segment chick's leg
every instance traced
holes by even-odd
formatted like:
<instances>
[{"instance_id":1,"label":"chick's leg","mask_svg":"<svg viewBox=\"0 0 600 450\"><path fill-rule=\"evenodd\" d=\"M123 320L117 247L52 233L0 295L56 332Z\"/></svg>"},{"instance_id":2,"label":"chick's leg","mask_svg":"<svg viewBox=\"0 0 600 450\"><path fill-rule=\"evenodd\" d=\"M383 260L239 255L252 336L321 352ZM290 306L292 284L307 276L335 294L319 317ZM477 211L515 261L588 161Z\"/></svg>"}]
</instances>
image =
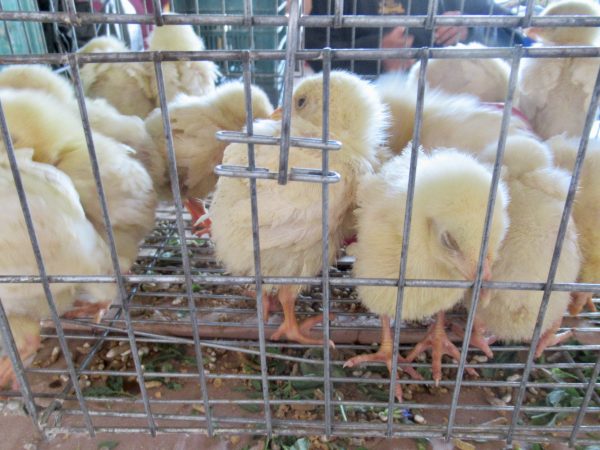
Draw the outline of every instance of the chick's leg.
<instances>
[{"instance_id":1,"label":"chick's leg","mask_svg":"<svg viewBox=\"0 0 600 450\"><path fill-rule=\"evenodd\" d=\"M271 311L275 311L278 307L275 296L268 292L264 290L262 295L263 315L263 321L267 322ZM257 295L255 290L244 290L243 294L256 299Z\"/></svg>"},{"instance_id":2,"label":"chick's leg","mask_svg":"<svg viewBox=\"0 0 600 450\"><path fill-rule=\"evenodd\" d=\"M442 372L441 368L442 360L442 356L446 354L457 360L460 359L460 353L456 346L450 341L446 333L444 324L445 320L445 312L439 312L435 322L429 329L424 339L416 345L406 358L407 362L412 362L420 354L431 348L432 358L432 375L437 387L442 377ZM471 368L464 369L472 376L478 376L477 372Z\"/></svg>"},{"instance_id":3,"label":"chick's leg","mask_svg":"<svg viewBox=\"0 0 600 450\"><path fill-rule=\"evenodd\" d=\"M381 316L382 328L382 335L381 344L378 351L375 353L358 355L346 361L344 365L345 368L349 368L368 362L384 362L389 370L390 374L392 374L393 343L390 325L390 318L387 316ZM422 376L411 367L406 367L399 370L405 370L412 378L422 380ZM402 400L402 389L400 384L396 384L396 397L400 403ZM398 355L398 362L407 362L404 358Z\"/></svg>"},{"instance_id":4,"label":"chick's leg","mask_svg":"<svg viewBox=\"0 0 600 450\"><path fill-rule=\"evenodd\" d=\"M17 349L23 364L27 364L29 359L35 355L41 344L39 321L23 316L11 316L9 320L11 328ZM0 389L9 386L13 389L18 389L18 384L9 356L5 356L0 359Z\"/></svg>"},{"instance_id":5,"label":"chick's leg","mask_svg":"<svg viewBox=\"0 0 600 450\"><path fill-rule=\"evenodd\" d=\"M303 344L322 344L322 339L315 339L308 336L311 328L318 323L323 321L323 314L307 319L299 325L297 320L294 307L295 305L296 297L291 286L282 286L278 291L278 298L283 308L284 320L278 329L271 337L272 340L278 340L285 336L288 340L297 342ZM331 341L328 343L334 348L335 344Z\"/></svg>"},{"instance_id":6,"label":"chick's leg","mask_svg":"<svg viewBox=\"0 0 600 450\"><path fill-rule=\"evenodd\" d=\"M593 293L587 292L571 292L571 301L569 305L569 313L573 316L578 315L583 309L585 306L591 312L597 312L596 307L593 301Z\"/></svg>"},{"instance_id":7,"label":"chick's leg","mask_svg":"<svg viewBox=\"0 0 600 450\"><path fill-rule=\"evenodd\" d=\"M192 230L195 236L201 236L204 234L210 234L212 223L205 208L204 203L201 199L195 199L193 198L184 200L184 205L191 215Z\"/></svg>"},{"instance_id":8,"label":"chick's leg","mask_svg":"<svg viewBox=\"0 0 600 450\"><path fill-rule=\"evenodd\" d=\"M536 348L535 357L537 358L541 356L545 349L551 346L555 346L565 341L573 336L573 331L571 330L558 334L556 333L560 327L562 322L562 318L560 318L547 330L543 333L540 339Z\"/></svg>"}]
</instances>

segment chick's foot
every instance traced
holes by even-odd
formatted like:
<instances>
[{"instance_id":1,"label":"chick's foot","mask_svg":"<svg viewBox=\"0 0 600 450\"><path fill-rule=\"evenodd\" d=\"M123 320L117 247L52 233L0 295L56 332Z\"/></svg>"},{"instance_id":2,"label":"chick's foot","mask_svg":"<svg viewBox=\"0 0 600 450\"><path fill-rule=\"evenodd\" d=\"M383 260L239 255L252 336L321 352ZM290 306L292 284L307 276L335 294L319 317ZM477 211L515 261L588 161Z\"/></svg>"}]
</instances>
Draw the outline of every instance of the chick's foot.
<instances>
[{"instance_id":1,"label":"chick's foot","mask_svg":"<svg viewBox=\"0 0 600 450\"><path fill-rule=\"evenodd\" d=\"M445 354L456 360L460 360L460 353L456 346L450 341L445 331L444 322L445 316L444 312L439 312L435 322L429 329L424 339L416 345L406 358L407 362L412 362L419 355L429 349L431 349L432 359L432 375L437 387L442 377L442 356ZM464 368L471 375L477 377L477 372L472 368Z\"/></svg>"},{"instance_id":2,"label":"chick's foot","mask_svg":"<svg viewBox=\"0 0 600 450\"><path fill-rule=\"evenodd\" d=\"M587 292L571 292L571 301L568 308L571 315L574 316L578 315L585 307L591 312L596 312L597 310L595 305L593 301L593 293Z\"/></svg>"},{"instance_id":3,"label":"chick's foot","mask_svg":"<svg viewBox=\"0 0 600 450\"><path fill-rule=\"evenodd\" d=\"M317 339L309 337L310 329L316 324L323 321L323 314L307 319L299 325L295 312L295 308L296 296L291 286L281 286L278 291L278 299L283 308L284 320L278 329L271 337L272 340L278 340L285 336L289 340L304 344L314 344L319 345L323 343L322 339ZM330 340L329 343L332 348L335 348L334 342ZM333 319L333 315L330 313L329 320Z\"/></svg>"},{"instance_id":4,"label":"chick's foot","mask_svg":"<svg viewBox=\"0 0 600 450\"><path fill-rule=\"evenodd\" d=\"M205 234L210 235L212 223L205 208L204 203L201 199L185 199L184 204L191 216L192 230L193 234L199 237Z\"/></svg>"},{"instance_id":5,"label":"chick's foot","mask_svg":"<svg viewBox=\"0 0 600 450\"><path fill-rule=\"evenodd\" d=\"M310 337L310 331L313 326L323 321L323 315L321 314L304 320L300 325L296 320L291 321L285 318L283 323L279 327L277 331L271 336L271 340L279 340L284 336L288 341L292 341L304 344L312 344L321 345L324 341L321 339L317 339ZM332 348L335 348L335 344L330 339L329 344ZM331 313L328 318L331 320L335 317Z\"/></svg>"},{"instance_id":6,"label":"chick's foot","mask_svg":"<svg viewBox=\"0 0 600 450\"><path fill-rule=\"evenodd\" d=\"M493 353L490 347L497 339L495 336L485 337L485 328L480 320L476 317L474 321L469 346L480 349L488 358L493 358ZM452 323L452 331L462 338L464 338L465 332L463 327L456 323Z\"/></svg>"},{"instance_id":7,"label":"chick's foot","mask_svg":"<svg viewBox=\"0 0 600 450\"><path fill-rule=\"evenodd\" d=\"M371 362L384 362L386 365L390 374L392 374L393 341L391 336L390 321L389 317L385 316L382 319L382 341L378 351L375 353L358 355L347 360L344 365L344 368L351 368L364 363ZM398 368L407 372L413 379L422 380L421 375L408 365L407 367ZM399 402L402 402L402 388L400 384L397 384L395 394ZM398 362L408 362L403 357L398 356Z\"/></svg>"},{"instance_id":8,"label":"chick's foot","mask_svg":"<svg viewBox=\"0 0 600 450\"><path fill-rule=\"evenodd\" d=\"M558 345L565 341L573 336L573 331L571 330L557 334L556 333L560 327L562 321L562 317L549 329L544 332L541 337L536 348L535 357L539 358L545 350L545 349L549 347Z\"/></svg>"}]
</instances>

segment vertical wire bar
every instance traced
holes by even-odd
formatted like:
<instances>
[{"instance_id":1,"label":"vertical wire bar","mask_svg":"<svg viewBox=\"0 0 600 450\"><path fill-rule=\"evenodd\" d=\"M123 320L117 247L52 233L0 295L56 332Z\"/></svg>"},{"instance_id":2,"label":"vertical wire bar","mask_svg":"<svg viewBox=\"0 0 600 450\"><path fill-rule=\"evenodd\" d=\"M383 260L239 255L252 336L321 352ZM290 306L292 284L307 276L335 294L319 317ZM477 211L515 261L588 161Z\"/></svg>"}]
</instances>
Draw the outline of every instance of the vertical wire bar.
<instances>
[{"instance_id":1,"label":"vertical wire bar","mask_svg":"<svg viewBox=\"0 0 600 450\"><path fill-rule=\"evenodd\" d=\"M496 31L496 35L497 33L497 28L493 28L489 26L488 25L485 29L484 44L489 47L489 42L491 38L492 30ZM489 6L488 15L492 17L493 11L493 9L495 5L495 2L490 2ZM513 32L514 34L514 30L513 28Z\"/></svg>"},{"instance_id":2,"label":"vertical wire bar","mask_svg":"<svg viewBox=\"0 0 600 450\"><path fill-rule=\"evenodd\" d=\"M344 4L344 0L334 0L334 28L341 28L342 26L343 16Z\"/></svg>"},{"instance_id":3,"label":"vertical wire bar","mask_svg":"<svg viewBox=\"0 0 600 450\"><path fill-rule=\"evenodd\" d=\"M388 418L386 436L391 438L393 425L393 410L395 402L395 394L397 383L398 357L402 310L403 308L404 294L410 230L411 224L416 175L417 163L422 124L425 89L425 76L430 53L428 48L421 48L420 53L420 63L417 93L416 113L413 133L410 164L408 181L406 207L403 226L403 233L396 305L394 320L394 326L392 360L392 369L390 375L390 389L388 401Z\"/></svg>"},{"instance_id":4,"label":"vertical wire bar","mask_svg":"<svg viewBox=\"0 0 600 450\"><path fill-rule=\"evenodd\" d=\"M69 15L72 24L71 24L70 28L73 35L74 41L73 40L74 49L76 52L79 48L77 36L76 28L74 24L78 22L77 12L74 0L64 0L65 8Z\"/></svg>"},{"instance_id":5,"label":"vertical wire bar","mask_svg":"<svg viewBox=\"0 0 600 450\"><path fill-rule=\"evenodd\" d=\"M382 43L384 34L383 31L383 27L379 27L378 33L378 37L377 48L382 48ZM383 60L381 59L377 59L376 64L377 64L376 73L377 76L381 75L382 71ZM385 0L379 0L379 15L383 15L384 12Z\"/></svg>"},{"instance_id":6,"label":"vertical wire bar","mask_svg":"<svg viewBox=\"0 0 600 450\"><path fill-rule=\"evenodd\" d=\"M583 401L581 405L574 424L573 429L570 436L569 443L569 447L574 448L576 443L577 435L586 413L591 398L595 391L596 381L600 373L600 353L597 359L586 390Z\"/></svg>"},{"instance_id":7,"label":"vertical wire bar","mask_svg":"<svg viewBox=\"0 0 600 450\"><path fill-rule=\"evenodd\" d=\"M299 28L298 24L299 14L299 0L288 0L290 3L290 9L288 21L287 42L285 61L284 83L283 90L283 108L281 132L280 155L279 164L278 183L283 185L287 183L288 173L288 166L291 126L292 97L295 55L296 50L298 46L298 40Z\"/></svg>"},{"instance_id":8,"label":"vertical wire bar","mask_svg":"<svg viewBox=\"0 0 600 450\"><path fill-rule=\"evenodd\" d=\"M351 48L354 49L356 48L356 27L353 26L351 29ZM359 0L353 0L352 9L352 15L357 15L357 1ZM350 71L353 72L355 71L355 61L353 58L350 62Z\"/></svg>"},{"instance_id":9,"label":"vertical wire bar","mask_svg":"<svg viewBox=\"0 0 600 450\"><path fill-rule=\"evenodd\" d=\"M437 15L437 11L438 1L436 0L429 0L428 7L427 16L425 22L424 28L431 31L430 47L434 47L435 39L435 31L434 22Z\"/></svg>"},{"instance_id":10,"label":"vertical wire bar","mask_svg":"<svg viewBox=\"0 0 600 450\"><path fill-rule=\"evenodd\" d=\"M525 11L523 21L522 27L525 28L530 27L533 14L534 10L534 0L528 0L527 2Z\"/></svg>"},{"instance_id":11,"label":"vertical wire bar","mask_svg":"<svg viewBox=\"0 0 600 450\"><path fill-rule=\"evenodd\" d=\"M204 369L203 355L200 341L199 328L196 305L193 295L193 285L191 277L191 267L183 218L183 210L177 166L167 101L165 92L164 81L161 63L156 57L154 63L163 127L164 137L166 141L169 170L173 198L176 208L176 223L179 236L182 255L182 262L185 280L185 286L192 327L193 340L200 385L207 423L207 429L209 436L213 436L212 414L209 403L207 384Z\"/></svg>"},{"instance_id":12,"label":"vertical wire bar","mask_svg":"<svg viewBox=\"0 0 600 450\"><path fill-rule=\"evenodd\" d=\"M74 361L67 342L50 286L41 250L35 229L30 209L25 192L25 188L19 171L14 148L7 124L6 119L1 101L0 102L0 126L4 143L11 169L12 174L30 239L32 248L48 304L51 317L55 325L60 348L63 353L68 372L72 382L84 419L85 424L90 436L94 437L95 433L93 424L88 409L87 404L80 387L74 365Z\"/></svg>"},{"instance_id":13,"label":"vertical wire bar","mask_svg":"<svg viewBox=\"0 0 600 450\"><path fill-rule=\"evenodd\" d=\"M162 8L161 1L159 0L152 0L153 8L154 12L155 24L157 26L163 26L164 22L162 14Z\"/></svg>"},{"instance_id":14,"label":"vertical wire bar","mask_svg":"<svg viewBox=\"0 0 600 450\"><path fill-rule=\"evenodd\" d=\"M254 177L249 179L250 191L253 246L255 275L256 301L257 309L260 358L261 378L265 420L267 437L270 438L272 434L272 419L269 398L268 369L266 357L266 349L265 328L263 318L263 287L260 250L258 213L257 190L256 185L257 181ZM243 51L243 77L245 97L246 118L246 131L249 136L253 136L253 121L251 91L251 60L249 51ZM254 144L248 143L248 166L250 171L254 171L256 167L255 161Z\"/></svg>"},{"instance_id":15,"label":"vertical wire bar","mask_svg":"<svg viewBox=\"0 0 600 450\"><path fill-rule=\"evenodd\" d=\"M64 50L64 45L60 37L60 30L58 25L57 22L52 22L53 31L55 40L58 44L58 52L63 53L65 49ZM54 13L56 12L56 8L54 4L55 0L50 0L48 4L49 4L49 6L50 12Z\"/></svg>"},{"instance_id":16,"label":"vertical wire bar","mask_svg":"<svg viewBox=\"0 0 600 450\"><path fill-rule=\"evenodd\" d=\"M255 42L254 27L252 24L253 9L252 0L244 0L243 7L244 5L244 24L247 28L248 36L248 49L253 50L255 49ZM250 81L255 81L255 77L254 79Z\"/></svg>"},{"instance_id":17,"label":"vertical wire bar","mask_svg":"<svg viewBox=\"0 0 600 450\"><path fill-rule=\"evenodd\" d=\"M119 295L123 305L122 309L126 324L129 343L138 381L149 426L152 436L156 436L156 427L144 381L144 376L129 310L129 302L124 281L121 270L105 194L102 181L86 106L79 69L78 54L72 52L68 57L74 84L76 97L82 121L83 129L88 149L88 153L104 222L111 258L117 281Z\"/></svg>"},{"instance_id":18,"label":"vertical wire bar","mask_svg":"<svg viewBox=\"0 0 600 450\"><path fill-rule=\"evenodd\" d=\"M501 168L512 112L512 104L518 77L518 71L523 49L521 45L513 48L513 55L507 95L505 100L496 156L493 171L484 224L482 240L474 285L472 291L471 304L469 309L456 377L446 431L446 440L450 439L452 435L464 372L476 309L479 301L482 282L483 263L486 257L488 246L494 207L501 174Z\"/></svg>"},{"instance_id":19,"label":"vertical wire bar","mask_svg":"<svg viewBox=\"0 0 600 450\"><path fill-rule=\"evenodd\" d=\"M37 431L41 434L43 433L38 419L38 414L31 387L25 375L25 369L17 349L6 313L2 303L2 299L0 299L0 332L2 336L2 341L10 359L21 393L30 417Z\"/></svg>"},{"instance_id":20,"label":"vertical wire bar","mask_svg":"<svg viewBox=\"0 0 600 450\"><path fill-rule=\"evenodd\" d=\"M552 260L541 303L529 350L528 355L511 420L511 424L507 436L507 444L511 444L525 393L529 376L532 368L535 351L540 337L543 320L548 306L555 277L569 220L571 219L571 212L580 177L581 170L586 153L589 136L594 120L600 94L600 70L599 70L589 108L572 175L558 232Z\"/></svg>"},{"instance_id":21,"label":"vertical wire bar","mask_svg":"<svg viewBox=\"0 0 600 450\"><path fill-rule=\"evenodd\" d=\"M330 319L329 321L330 307L329 264L329 183L322 183L322 290L323 312L323 341L324 349L323 353L324 363L324 386L325 408L324 414L325 428L325 433L328 438L331 434L332 430L332 410L331 406L332 388L330 379L331 375L330 346L329 348L330 336ZM331 69L331 48L326 48L323 52L323 109L322 138L325 144L329 138L330 75ZM326 175L329 171L329 151L325 149L322 152L322 173Z\"/></svg>"}]
</instances>

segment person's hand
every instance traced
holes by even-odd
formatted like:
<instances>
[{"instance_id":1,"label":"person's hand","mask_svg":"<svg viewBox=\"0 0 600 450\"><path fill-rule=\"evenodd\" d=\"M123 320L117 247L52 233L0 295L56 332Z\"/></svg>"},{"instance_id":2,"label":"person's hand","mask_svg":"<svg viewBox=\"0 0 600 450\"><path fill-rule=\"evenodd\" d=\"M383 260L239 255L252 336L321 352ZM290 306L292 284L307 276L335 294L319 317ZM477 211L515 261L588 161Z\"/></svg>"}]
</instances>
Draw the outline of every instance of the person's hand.
<instances>
[{"instance_id":1,"label":"person's hand","mask_svg":"<svg viewBox=\"0 0 600 450\"><path fill-rule=\"evenodd\" d=\"M399 48L408 48L412 46L414 39L413 35L406 34L406 28L399 26L394 28L382 37L381 47L390 49ZM386 71L403 70L408 69L415 61L411 59L383 59L383 65Z\"/></svg>"},{"instance_id":2,"label":"person's hand","mask_svg":"<svg viewBox=\"0 0 600 450\"><path fill-rule=\"evenodd\" d=\"M441 46L447 46L454 45L463 40L467 38L468 32L468 28L463 26L457 27L447 26L437 27L434 33L434 42ZM460 15L460 11L448 11L442 15Z\"/></svg>"}]
</instances>

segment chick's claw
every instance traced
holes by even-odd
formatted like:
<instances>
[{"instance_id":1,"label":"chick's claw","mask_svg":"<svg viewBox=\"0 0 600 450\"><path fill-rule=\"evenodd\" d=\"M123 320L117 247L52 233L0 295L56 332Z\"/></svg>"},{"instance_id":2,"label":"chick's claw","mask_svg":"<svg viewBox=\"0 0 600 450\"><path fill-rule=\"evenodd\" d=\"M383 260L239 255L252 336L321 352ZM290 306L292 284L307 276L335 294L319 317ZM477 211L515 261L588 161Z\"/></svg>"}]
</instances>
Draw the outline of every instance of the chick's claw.
<instances>
[{"instance_id":1,"label":"chick's claw","mask_svg":"<svg viewBox=\"0 0 600 450\"><path fill-rule=\"evenodd\" d=\"M573 331L571 330L562 333L556 334L556 332L560 327L561 319L556 324L545 332L541 337L536 348L535 357L538 358L542 355L546 348L558 345L565 341L573 336Z\"/></svg>"},{"instance_id":2,"label":"chick's claw","mask_svg":"<svg viewBox=\"0 0 600 450\"><path fill-rule=\"evenodd\" d=\"M497 339L495 336L486 337L484 333L484 329L481 323L478 319L475 319L469 344L469 346L480 349L489 359L494 357L493 353L490 347ZM455 323L452 323L452 329L459 337L464 338L465 333L463 327Z\"/></svg>"}]
</instances>

